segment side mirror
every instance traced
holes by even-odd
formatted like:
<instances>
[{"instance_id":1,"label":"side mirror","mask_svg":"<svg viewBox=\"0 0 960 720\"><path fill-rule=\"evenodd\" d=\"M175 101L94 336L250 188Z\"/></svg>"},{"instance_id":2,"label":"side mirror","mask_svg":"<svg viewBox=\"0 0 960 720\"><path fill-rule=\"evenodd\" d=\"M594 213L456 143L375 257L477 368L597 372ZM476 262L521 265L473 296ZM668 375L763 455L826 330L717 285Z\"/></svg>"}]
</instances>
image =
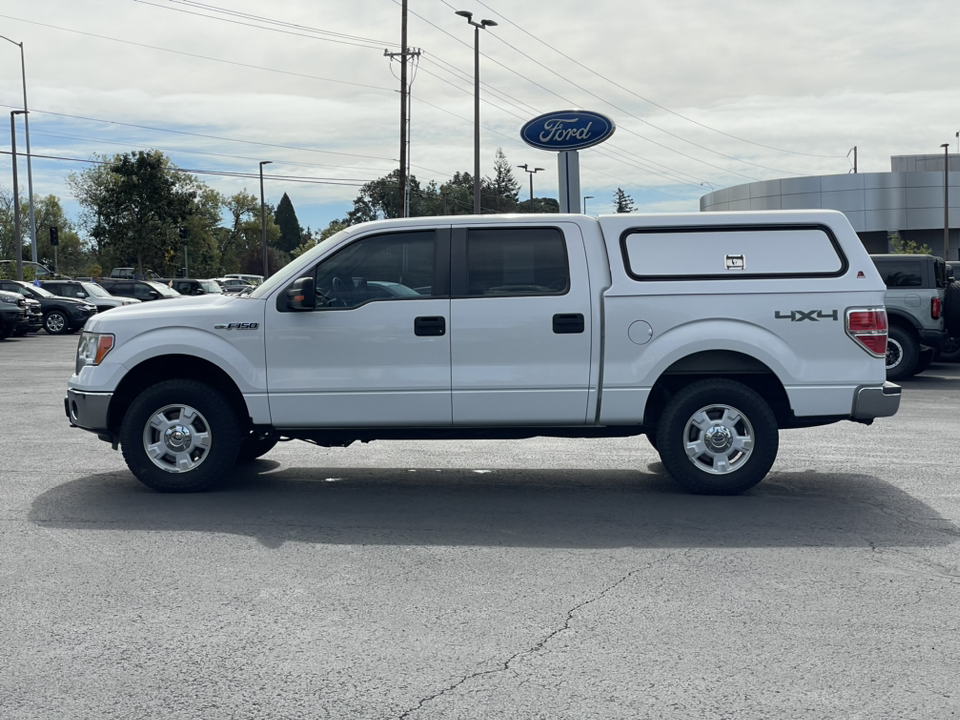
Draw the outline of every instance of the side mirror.
<instances>
[{"instance_id":1,"label":"side mirror","mask_svg":"<svg viewBox=\"0 0 960 720\"><path fill-rule=\"evenodd\" d=\"M314 310L316 303L315 281L313 277L300 277L286 290L287 309L297 311Z\"/></svg>"}]
</instances>

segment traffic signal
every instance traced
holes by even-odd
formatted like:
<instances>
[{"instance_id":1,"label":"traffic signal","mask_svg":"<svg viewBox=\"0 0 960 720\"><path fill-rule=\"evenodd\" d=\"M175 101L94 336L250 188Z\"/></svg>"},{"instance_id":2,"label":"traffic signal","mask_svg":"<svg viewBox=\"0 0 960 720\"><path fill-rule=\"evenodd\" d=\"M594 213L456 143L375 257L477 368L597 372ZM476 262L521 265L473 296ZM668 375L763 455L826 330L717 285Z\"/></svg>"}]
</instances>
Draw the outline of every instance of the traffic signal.
<instances>
[{"instance_id":1,"label":"traffic signal","mask_svg":"<svg viewBox=\"0 0 960 720\"><path fill-rule=\"evenodd\" d=\"M189 229L185 227L179 227L179 235L180 239L184 240L188 239L189 235Z\"/></svg>"},{"instance_id":2,"label":"traffic signal","mask_svg":"<svg viewBox=\"0 0 960 720\"><path fill-rule=\"evenodd\" d=\"M58 227L54 226L49 227L50 238L50 242L51 246L59 246L59 240Z\"/></svg>"}]
</instances>

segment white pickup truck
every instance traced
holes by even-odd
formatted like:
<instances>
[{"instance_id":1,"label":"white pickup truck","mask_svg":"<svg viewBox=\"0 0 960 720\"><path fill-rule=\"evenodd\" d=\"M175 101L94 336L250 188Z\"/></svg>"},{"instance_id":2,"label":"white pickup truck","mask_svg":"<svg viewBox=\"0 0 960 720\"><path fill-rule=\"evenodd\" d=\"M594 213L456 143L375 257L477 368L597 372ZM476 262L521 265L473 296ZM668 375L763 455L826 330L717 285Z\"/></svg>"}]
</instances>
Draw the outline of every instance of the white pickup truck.
<instances>
[{"instance_id":1,"label":"white pickup truck","mask_svg":"<svg viewBox=\"0 0 960 720\"><path fill-rule=\"evenodd\" d=\"M694 493L739 494L762 480L776 459L780 430L851 420L867 424L898 411L901 388L884 380L887 327L883 281L844 215L831 211L661 215L516 215L437 217L379 221L346 228L290 263L247 296L213 295L120 308L90 319L80 340L64 406L71 423L119 447L136 478L159 491L205 491L230 474L233 465L267 453L279 439L303 439L326 447L380 439L648 436L671 476Z\"/></svg>"}]
</instances>

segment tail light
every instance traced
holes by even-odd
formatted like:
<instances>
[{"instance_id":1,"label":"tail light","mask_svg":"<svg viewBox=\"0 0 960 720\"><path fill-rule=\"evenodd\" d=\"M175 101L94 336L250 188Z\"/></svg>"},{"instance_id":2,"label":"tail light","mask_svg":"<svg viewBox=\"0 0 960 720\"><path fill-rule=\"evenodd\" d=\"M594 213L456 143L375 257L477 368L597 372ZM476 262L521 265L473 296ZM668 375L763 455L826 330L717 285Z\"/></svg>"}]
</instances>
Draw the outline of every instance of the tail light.
<instances>
[{"instance_id":1,"label":"tail light","mask_svg":"<svg viewBox=\"0 0 960 720\"><path fill-rule=\"evenodd\" d=\"M937 320L941 318L942 312L942 299L938 296L934 296L931 300L931 315L932 319Z\"/></svg>"},{"instance_id":2,"label":"tail light","mask_svg":"<svg viewBox=\"0 0 960 720\"><path fill-rule=\"evenodd\" d=\"M870 354L877 357L884 357L886 353L888 326L887 316L884 308L855 308L846 311L845 324L846 333L857 343Z\"/></svg>"}]
</instances>

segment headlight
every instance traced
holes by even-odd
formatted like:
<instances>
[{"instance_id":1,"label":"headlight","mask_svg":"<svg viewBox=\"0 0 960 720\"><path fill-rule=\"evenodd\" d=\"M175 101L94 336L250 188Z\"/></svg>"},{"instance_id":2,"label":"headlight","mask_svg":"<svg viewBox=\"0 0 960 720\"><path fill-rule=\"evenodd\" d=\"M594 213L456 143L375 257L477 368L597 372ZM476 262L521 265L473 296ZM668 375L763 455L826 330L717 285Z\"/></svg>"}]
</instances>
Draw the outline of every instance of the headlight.
<instances>
[{"instance_id":1,"label":"headlight","mask_svg":"<svg viewBox=\"0 0 960 720\"><path fill-rule=\"evenodd\" d=\"M81 306L84 310L89 312L92 311L96 310L96 305L85 304Z\"/></svg>"},{"instance_id":2,"label":"headlight","mask_svg":"<svg viewBox=\"0 0 960 720\"><path fill-rule=\"evenodd\" d=\"M0 295L0 301L12 304L19 304L19 300L18 298L5 295Z\"/></svg>"},{"instance_id":3,"label":"headlight","mask_svg":"<svg viewBox=\"0 0 960 720\"><path fill-rule=\"evenodd\" d=\"M78 375L82 368L88 365L98 366L114 346L114 336L109 334L89 333L84 332L79 340L76 359L75 371Z\"/></svg>"}]
</instances>

